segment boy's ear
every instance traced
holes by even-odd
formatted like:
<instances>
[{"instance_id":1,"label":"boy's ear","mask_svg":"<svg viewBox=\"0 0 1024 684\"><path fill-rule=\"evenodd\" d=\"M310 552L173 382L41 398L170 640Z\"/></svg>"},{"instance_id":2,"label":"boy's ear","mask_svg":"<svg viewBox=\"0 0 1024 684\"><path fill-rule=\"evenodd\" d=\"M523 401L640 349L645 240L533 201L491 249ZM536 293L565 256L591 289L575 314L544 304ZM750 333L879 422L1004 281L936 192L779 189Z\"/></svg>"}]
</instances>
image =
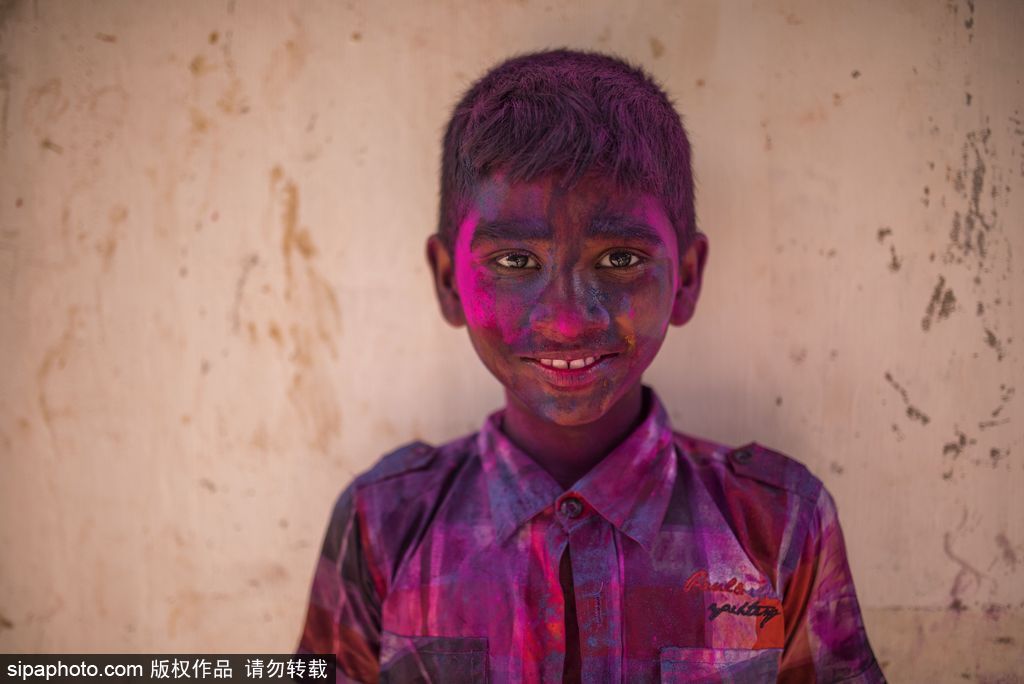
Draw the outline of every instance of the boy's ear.
<instances>
[{"instance_id":1,"label":"boy's ear","mask_svg":"<svg viewBox=\"0 0 1024 684\"><path fill-rule=\"evenodd\" d=\"M697 231L691 240L682 258L680 265L680 280L678 289L675 297L670 321L673 325L682 326L692 318L700 292L704 267L707 259L708 249L708 240L706 235Z\"/></svg>"},{"instance_id":2,"label":"boy's ear","mask_svg":"<svg viewBox=\"0 0 1024 684\"><path fill-rule=\"evenodd\" d=\"M454 270L454 261L451 254L438 235L433 233L426 242L426 256L432 272L436 293L442 314L447 322L454 327L462 327L466 322L461 302L455 285Z\"/></svg>"}]
</instances>

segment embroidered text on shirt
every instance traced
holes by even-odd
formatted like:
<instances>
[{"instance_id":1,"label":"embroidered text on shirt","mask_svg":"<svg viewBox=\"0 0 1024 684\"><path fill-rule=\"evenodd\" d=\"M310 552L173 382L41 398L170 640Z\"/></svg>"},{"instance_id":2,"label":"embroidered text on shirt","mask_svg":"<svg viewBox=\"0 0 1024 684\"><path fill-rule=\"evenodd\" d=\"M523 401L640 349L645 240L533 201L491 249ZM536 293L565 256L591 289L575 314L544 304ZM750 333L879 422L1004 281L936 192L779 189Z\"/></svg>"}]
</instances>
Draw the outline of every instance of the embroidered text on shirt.
<instances>
[{"instance_id":1,"label":"embroidered text on shirt","mask_svg":"<svg viewBox=\"0 0 1024 684\"><path fill-rule=\"evenodd\" d=\"M721 613L726 612L735 615L761 617L760 626L763 628L770 620L778 615L780 611L775 607L767 605L762 605L758 599L757 601L734 605L726 603L719 605L716 603L711 603L709 607L710 621L714 621Z\"/></svg>"},{"instance_id":2,"label":"embroidered text on shirt","mask_svg":"<svg viewBox=\"0 0 1024 684\"><path fill-rule=\"evenodd\" d=\"M749 593L744 584L735 577L731 578L725 582L711 582L709 579L709 572L706 570L697 570L689 577L684 585L684 591L688 592L693 591L720 591L727 592L739 595Z\"/></svg>"}]
</instances>

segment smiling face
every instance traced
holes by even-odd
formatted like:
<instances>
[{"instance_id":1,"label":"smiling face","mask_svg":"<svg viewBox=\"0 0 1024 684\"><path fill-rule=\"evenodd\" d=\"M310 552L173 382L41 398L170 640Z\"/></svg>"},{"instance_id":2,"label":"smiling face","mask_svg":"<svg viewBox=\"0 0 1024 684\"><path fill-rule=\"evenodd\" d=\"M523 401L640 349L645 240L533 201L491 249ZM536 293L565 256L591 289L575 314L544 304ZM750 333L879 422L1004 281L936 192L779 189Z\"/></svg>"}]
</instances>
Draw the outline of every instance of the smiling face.
<instances>
[{"instance_id":1,"label":"smiling face","mask_svg":"<svg viewBox=\"0 0 1024 684\"><path fill-rule=\"evenodd\" d=\"M487 368L505 386L508 399L540 417L560 425L583 425L600 419L629 392L638 389L642 375L660 349L670 322L680 326L692 316L706 253L706 238L699 232L680 261L677 235L660 201L651 195L623 192L605 177L589 175L567 190L551 175L529 183L509 183L499 174L478 186L458 231L453 255L432 235L427 249L443 311L450 324L467 326L474 349Z\"/></svg>"}]
</instances>

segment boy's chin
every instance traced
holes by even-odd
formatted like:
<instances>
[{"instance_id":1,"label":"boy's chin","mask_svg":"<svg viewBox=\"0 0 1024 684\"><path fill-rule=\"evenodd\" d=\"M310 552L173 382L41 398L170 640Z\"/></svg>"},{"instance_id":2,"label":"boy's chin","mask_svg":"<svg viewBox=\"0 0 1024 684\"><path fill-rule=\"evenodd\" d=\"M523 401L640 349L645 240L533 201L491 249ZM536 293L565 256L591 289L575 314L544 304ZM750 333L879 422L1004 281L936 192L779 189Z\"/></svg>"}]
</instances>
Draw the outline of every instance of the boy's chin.
<instances>
[{"instance_id":1,"label":"boy's chin","mask_svg":"<svg viewBox=\"0 0 1024 684\"><path fill-rule=\"evenodd\" d=\"M601 412L578 411L574 412L550 412L542 416L553 424L563 427L578 427L594 423L604 416L606 412Z\"/></svg>"},{"instance_id":2,"label":"boy's chin","mask_svg":"<svg viewBox=\"0 0 1024 684\"><path fill-rule=\"evenodd\" d=\"M584 390L563 391L538 387L531 388L526 391L516 391L506 386L506 392L510 400L514 397L516 401L537 417L550 423L564 427L582 426L599 421L609 410L615 402L614 391L610 388L595 387Z\"/></svg>"}]
</instances>

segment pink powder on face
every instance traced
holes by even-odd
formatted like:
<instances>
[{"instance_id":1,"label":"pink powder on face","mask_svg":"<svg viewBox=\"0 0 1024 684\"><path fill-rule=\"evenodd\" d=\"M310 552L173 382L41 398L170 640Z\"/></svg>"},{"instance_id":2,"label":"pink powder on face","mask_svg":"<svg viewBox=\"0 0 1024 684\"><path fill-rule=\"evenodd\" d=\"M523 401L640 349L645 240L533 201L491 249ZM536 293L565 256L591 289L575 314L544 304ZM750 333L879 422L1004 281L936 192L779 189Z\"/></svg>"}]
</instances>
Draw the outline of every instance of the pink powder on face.
<instances>
[{"instance_id":1,"label":"pink powder on face","mask_svg":"<svg viewBox=\"0 0 1024 684\"><path fill-rule=\"evenodd\" d=\"M480 218L480 211L475 206L469 208L459 228L458 239L455 248L455 278L467 324L471 328L490 328L496 325L494 292L480 276L479 271L472 266L472 258L469 247L474 228Z\"/></svg>"}]
</instances>

